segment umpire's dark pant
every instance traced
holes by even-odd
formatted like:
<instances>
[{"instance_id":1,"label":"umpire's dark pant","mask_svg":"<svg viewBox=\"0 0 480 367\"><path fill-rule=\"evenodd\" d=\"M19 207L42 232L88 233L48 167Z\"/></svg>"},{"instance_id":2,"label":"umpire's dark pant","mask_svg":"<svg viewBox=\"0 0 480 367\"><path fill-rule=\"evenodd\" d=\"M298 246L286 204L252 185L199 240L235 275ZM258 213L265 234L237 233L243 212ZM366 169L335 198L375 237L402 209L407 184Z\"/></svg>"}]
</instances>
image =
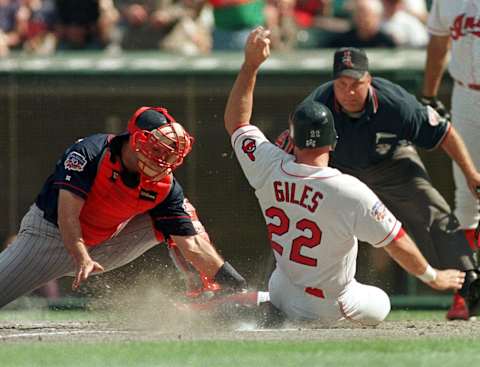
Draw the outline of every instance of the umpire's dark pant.
<instances>
[{"instance_id":1,"label":"umpire's dark pant","mask_svg":"<svg viewBox=\"0 0 480 367\"><path fill-rule=\"evenodd\" d=\"M398 148L394 157L378 164L365 169L355 169L335 164L336 168L347 174L357 177L371 188L402 223L408 232L414 239L423 254L432 266L442 269L449 268L454 268L462 270L470 270L476 268L473 253L462 231L458 230L458 223L446 201L433 186L426 170L415 148L411 146Z\"/></svg>"}]
</instances>

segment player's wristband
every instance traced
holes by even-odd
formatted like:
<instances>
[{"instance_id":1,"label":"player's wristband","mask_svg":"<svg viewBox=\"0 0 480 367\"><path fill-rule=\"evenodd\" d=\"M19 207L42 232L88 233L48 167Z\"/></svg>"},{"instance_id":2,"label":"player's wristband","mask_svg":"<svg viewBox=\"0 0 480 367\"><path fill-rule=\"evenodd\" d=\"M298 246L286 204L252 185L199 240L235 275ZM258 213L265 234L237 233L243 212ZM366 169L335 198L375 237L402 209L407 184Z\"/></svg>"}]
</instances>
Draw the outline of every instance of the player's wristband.
<instances>
[{"instance_id":1,"label":"player's wristband","mask_svg":"<svg viewBox=\"0 0 480 367\"><path fill-rule=\"evenodd\" d=\"M424 273L420 275L417 275L418 278L424 282L427 283L434 281L437 277L437 271L434 269L429 265L427 265L427 267Z\"/></svg>"},{"instance_id":2,"label":"player's wristband","mask_svg":"<svg viewBox=\"0 0 480 367\"><path fill-rule=\"evenodd\" d=\"M215 275L214 280L216 282L224 288L233 290L237 291L241 291L247 289L247 283L245 279L236 271L230 263L225 262Z\"/></svg>"}]
</instances>

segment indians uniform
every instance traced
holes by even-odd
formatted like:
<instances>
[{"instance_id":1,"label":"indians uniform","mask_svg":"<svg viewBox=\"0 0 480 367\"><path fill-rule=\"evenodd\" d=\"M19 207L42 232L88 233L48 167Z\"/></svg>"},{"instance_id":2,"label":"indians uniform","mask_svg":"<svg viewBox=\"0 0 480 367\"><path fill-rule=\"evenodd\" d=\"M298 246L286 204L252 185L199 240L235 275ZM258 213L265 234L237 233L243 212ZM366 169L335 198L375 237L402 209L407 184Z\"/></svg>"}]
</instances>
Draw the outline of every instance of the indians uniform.
<instances>
[{"instance_id":1,"label":"indians uniform","mask_svg":"<svg viewBox=\"0 0 480 367\"><path fill-rule=\"evenodd\" d=\"M338 137L338 142L331 156L332 166L358 178L372 189L402 223L415 240L424 255L432 266L442 269L455 268L465 271L476 269L473 253L463 233L458 230L458 223L446 201L432 185L428 174L413 145L429 150L437 148L449 132L450 123L439 118L438 114L430 107L423 106L410 94L401 87L383 78L373 77L364 112L356 116L347 114L336 100L332 81L319 87L306 98L323 103L329 107L332 112Z\"/></svg>"},{"instance_id":2,"label":"indians uniform","mask_svg":"<svg viewBox=\"0 0 480 367\"><path fill-rule=\"evenodd\" d=\"M122 177L123 173L120 150L128 135L113 136L104 134L98 134L86 138L69 147L57 163L53 174L48 178L36 200L22 220L20 230L15 242L0 254L0 307L53 279L75 274L75 265L72 258L64 247L57 223L59 189L67 190L77 195L85 200L80 217L82 234L91 257L103 265L106 271L111 270L126 264L138 257L150 248L174 235L185 236L194 235L204 229L195 217L194 212L184 197L182 188L172 175L167 176L158 182L152 182L148 185L141 184L133 185L127 183L133 178Z\"/></svg>"},{"instance_id":3,"label":"indians uniform","mask_svg":"<svg viewBox=\"0 0 480 367\"><path fill-rule=\"evenodd\" d=\"M452 97L452 121L455 127L462 137L477 168L480 169L480 34L480 0L434 0L428 19L428 30L432 35L441 36L450 36L451 44L451 58L448 69L451 76L455 82ZM470 191L466 184L463 174L455 163L453 169L456 188L455 195L455 213L463 229L475 228L480 218L478 201L473 199Z\"/></svg>"},{"instance_id":4,"label":"indians uniform","mask_svg":"<svg viewBox=\"0 0 480 367\"><path fill-rule=\"evenodd\" d=\"M387 294L379 288L359 283L355 280L357 249L357 238L370 243L377 248L387 245L402 231L401 224L370 189L356 178L329 167L321 168L295 163L295 158L269 142L257 127L249 125L238 129L232 134L231 141L238 159L250 184L254 189L265 219L277 265L269 281L269 287L271 302L293 319L315 319L327 325L343 319L350 319L366 324L377 324L389 314L390 304Z\"/></svg>"}]
</instances>

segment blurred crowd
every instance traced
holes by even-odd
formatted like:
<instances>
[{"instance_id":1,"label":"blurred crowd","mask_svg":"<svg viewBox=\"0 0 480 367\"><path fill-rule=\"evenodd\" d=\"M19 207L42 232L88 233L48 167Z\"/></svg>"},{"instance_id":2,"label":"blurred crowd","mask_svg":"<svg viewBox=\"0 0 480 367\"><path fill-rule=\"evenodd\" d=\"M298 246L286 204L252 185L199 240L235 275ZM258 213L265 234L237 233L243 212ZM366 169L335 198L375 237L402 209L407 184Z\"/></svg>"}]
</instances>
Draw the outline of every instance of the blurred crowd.
<instances>
[{"instance_id":1,"label":"blurred crowd","mask_svg":"<svg viewBox=\"0 0 480 367\"><path fill-rule=\"evenodd\" d=\"M207 54L213 50L242 50L249 31L260 24L272 30L272 48L280 51L307 48L333 48L341 46L403 48L421 48L427 45L428 36L425 24L430 1L426 0L0 0L0 57L8 55L10 51L15 50L44 55L63 50L103 50L114 52L125 50L146 50L159 49L188 55Z\"/></svg>"}]
</instances>

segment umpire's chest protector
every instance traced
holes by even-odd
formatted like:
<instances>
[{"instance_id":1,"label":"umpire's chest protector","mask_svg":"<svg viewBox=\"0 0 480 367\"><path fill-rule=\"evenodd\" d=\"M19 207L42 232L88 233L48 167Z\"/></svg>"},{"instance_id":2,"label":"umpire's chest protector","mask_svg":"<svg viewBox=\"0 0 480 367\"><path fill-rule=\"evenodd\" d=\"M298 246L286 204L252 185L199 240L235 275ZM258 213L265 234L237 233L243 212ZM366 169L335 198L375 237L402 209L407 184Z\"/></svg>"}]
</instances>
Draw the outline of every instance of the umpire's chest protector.
<instances>
[{"instance_id":1,"label":"umpire's chest protector","mask_svg":"<svg viewBox=\"0 0 480 367\"><path fill-rule=\"evenodd\" d=\"M90 191L80 214L80 219L83 237L87 245L92 246L97 245L107 240L123 228L126 223L133 217L137 215L148 211L163 201L169 193L173 178L169 175L157 183L148 187L143 187L139 185L133 188L125 186L120 176L121 166L119 161L112 162L110 158L110 151L107 151L99 164L97 173L91 191Z\"/></svg>"}]
</instances>

